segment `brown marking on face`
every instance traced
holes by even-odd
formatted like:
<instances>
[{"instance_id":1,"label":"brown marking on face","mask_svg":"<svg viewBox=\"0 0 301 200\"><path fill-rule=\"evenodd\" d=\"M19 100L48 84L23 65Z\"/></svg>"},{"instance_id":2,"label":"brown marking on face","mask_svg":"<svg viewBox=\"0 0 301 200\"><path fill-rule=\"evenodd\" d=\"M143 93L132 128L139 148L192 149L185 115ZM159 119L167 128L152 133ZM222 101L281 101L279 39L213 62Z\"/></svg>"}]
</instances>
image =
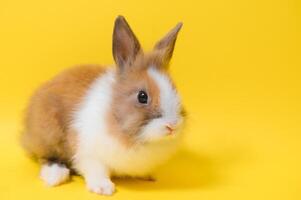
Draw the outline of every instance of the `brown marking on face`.
<instances>
[{"instance_id":1,"label":"brown marking on face","mask_svg":"<svg viewBox=\"0 0 301 200\"><path fill-rule=\"evenodd\" d=\"M75 131L70 128L71 117L77 106L81 101L91 83L105 71L105 69L98 66L82 66L67 70L45 84L37 90L31 99L25 117L25 130L22 135L21 141L25 149L32 155L42 160L49 160L53 159L62 162L69 163L74 154L76 145L77 143L75 135Z\"/></svg>"},{"instance_id":2,"label":"brown marking on face","mask_svg":"<svg viewBox=\"0 0 301 200\"><path fill-rule=\"evenodd\" d=\"M159 93L159 89L157 85L152 78L148 75L146 67L142 67L133 71L124 71L116 76L116 83L113 90L113 99L111 107L112 111L112 115L107 119L109 119L110 129L112 134L118 137L120 141L127 146L128 146L134 143L137 135L142 127L149 122L149 120L160 117L161 113L160 106ZM139 103L137 97L139 91L144 90L148 96L148 104L143 104Z\"/></svg>"},{"instance_id":3,"label":"brown marking on face","mask_svg":"<svg viewBox=\"0 0 301 200\"><path fill-rule=\"evenodd\" d=\"M151 67L155 68L157 70L168 78L172 88L176 90L176 87L170 75L168 70L169 66L169 62L166 62L163 57L162 52L158 50L154 50L146 54L140 54L137 59L133 66L136 68L140 68L147 69Z\"/></svg>"},{"instance_id":4,"label":"brown marking on face","mask_svg":"<svg viewBox=\"0 0 301 200\"><path fill-rule=\"evenodd\" d=\"M170 81L173 88L176 89L174 84L167 70L166 63L163 62L159 52L155 51L146 54L138 54L134 63L129 66L125 66L122 70L117 69L116 83L113 90L113 99L111 107L113 113L107 113L111 116L107 116L109 127L109 132L120 140L126 146L132 146L136 141L136 139L144 125L145 125L152 119L161 117L160 98L160 94L159 87L155 81L149 76L148 71L150 67L156 68L161 73L165 75ZM149 99L149 104L147 105L138 104L137 95L140 90L144 90L147 94Z\"/></svg>"}]
</instances>

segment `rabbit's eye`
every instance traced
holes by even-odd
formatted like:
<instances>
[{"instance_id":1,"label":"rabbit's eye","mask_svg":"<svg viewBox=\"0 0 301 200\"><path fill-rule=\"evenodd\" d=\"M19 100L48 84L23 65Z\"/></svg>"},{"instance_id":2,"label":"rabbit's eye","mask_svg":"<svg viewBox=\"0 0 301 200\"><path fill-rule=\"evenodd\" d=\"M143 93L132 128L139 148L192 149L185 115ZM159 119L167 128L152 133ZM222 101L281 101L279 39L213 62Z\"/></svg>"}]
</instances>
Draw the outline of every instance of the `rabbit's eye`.
<instances>
[{"instance_id":1,"label":"rabbit's eye","mask_svg":"<svg viewBox=\"0 0 301 200\"><path fill-rule=\"evenodd\" d=\"M137 98L139 102L139 103L143 104L147 104L148 100L148 96L146 92L144 91L139 91L137 97Z\"/></svg>"}]
</instances>

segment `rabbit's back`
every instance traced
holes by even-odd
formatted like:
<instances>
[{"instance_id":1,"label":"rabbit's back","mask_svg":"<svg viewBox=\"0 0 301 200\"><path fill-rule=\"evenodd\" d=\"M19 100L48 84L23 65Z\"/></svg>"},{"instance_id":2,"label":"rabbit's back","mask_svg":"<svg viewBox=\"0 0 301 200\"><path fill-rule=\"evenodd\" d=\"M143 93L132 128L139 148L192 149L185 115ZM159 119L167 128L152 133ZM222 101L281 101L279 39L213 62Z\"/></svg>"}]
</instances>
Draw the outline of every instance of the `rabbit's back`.
<instances>
[{"instance_id":1,"label":"rabbit's back","mask_svg":"<svg viewBox=\"0 0 301 200\"><path fill-rule=\"evenodd\" d=\"M76 140L74 131L70 128L71 116L85 94L91 83L105 71L105 69L99 66L79 66L67 70L47 82L34 93L29 103L25 118L25 129L22 135L21 140L24 148L33 156L41 160L52 160L67 163L69 162L74 153L74 148Z\"/></svg>"}]
</instances>

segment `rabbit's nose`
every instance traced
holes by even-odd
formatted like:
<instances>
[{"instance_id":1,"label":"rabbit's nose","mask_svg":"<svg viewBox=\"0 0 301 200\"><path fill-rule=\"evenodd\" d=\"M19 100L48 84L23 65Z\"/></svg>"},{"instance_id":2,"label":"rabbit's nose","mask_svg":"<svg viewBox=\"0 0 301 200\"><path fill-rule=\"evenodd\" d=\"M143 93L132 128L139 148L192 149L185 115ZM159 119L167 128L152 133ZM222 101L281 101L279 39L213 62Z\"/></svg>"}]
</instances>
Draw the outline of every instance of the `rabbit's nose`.
<instances>
[{"instance_id":1,"label":"rabbit's nose","mask_svg":"<svg viewBox=\"0 0 301 200\"><path fill-rule=\"evenodd\" d=\"M168 134L172 134L175 129L175 126L171 124L166 124L165 126L168 131Z\"/></svg>"}]
</instances>

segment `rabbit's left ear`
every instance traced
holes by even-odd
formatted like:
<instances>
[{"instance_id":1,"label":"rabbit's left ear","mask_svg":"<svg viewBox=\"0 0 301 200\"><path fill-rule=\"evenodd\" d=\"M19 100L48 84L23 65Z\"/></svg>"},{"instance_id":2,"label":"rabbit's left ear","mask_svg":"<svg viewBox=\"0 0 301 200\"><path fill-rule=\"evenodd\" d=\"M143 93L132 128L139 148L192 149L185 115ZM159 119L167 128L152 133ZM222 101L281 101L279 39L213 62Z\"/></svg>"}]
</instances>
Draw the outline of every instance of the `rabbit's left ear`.
<instances>
[{"instance_id":1,"label":"rabbit's left ear","mask_svg":"<svg viewBox=\"0 0 301 200\"><path fill-rule=\"evenodd\" d=\"M126 66L130 66L130 65L135 59L137 54L142 51L140 44L138 40L127 22L123 16L118 16L115 21L115 24L113 34L113 56L116 63L119 68L119 69L123 70Z\"/></svg>"},{"instance_id":2,"label":"rabbit's left ear","mask_svg":"<svg viewBox=\"0 0 301 200\"><path fill-rule=\"evenodd\" d=\"M170 31L168 32L166 36L161 39L161 40L157 42L154 48L154 50L158 50L160 53L162 57L164 63L168 64L170 60L172 57L175 44L177 37L178 34L183 24L180 22Z\"/></svg>"}]
</instances>

